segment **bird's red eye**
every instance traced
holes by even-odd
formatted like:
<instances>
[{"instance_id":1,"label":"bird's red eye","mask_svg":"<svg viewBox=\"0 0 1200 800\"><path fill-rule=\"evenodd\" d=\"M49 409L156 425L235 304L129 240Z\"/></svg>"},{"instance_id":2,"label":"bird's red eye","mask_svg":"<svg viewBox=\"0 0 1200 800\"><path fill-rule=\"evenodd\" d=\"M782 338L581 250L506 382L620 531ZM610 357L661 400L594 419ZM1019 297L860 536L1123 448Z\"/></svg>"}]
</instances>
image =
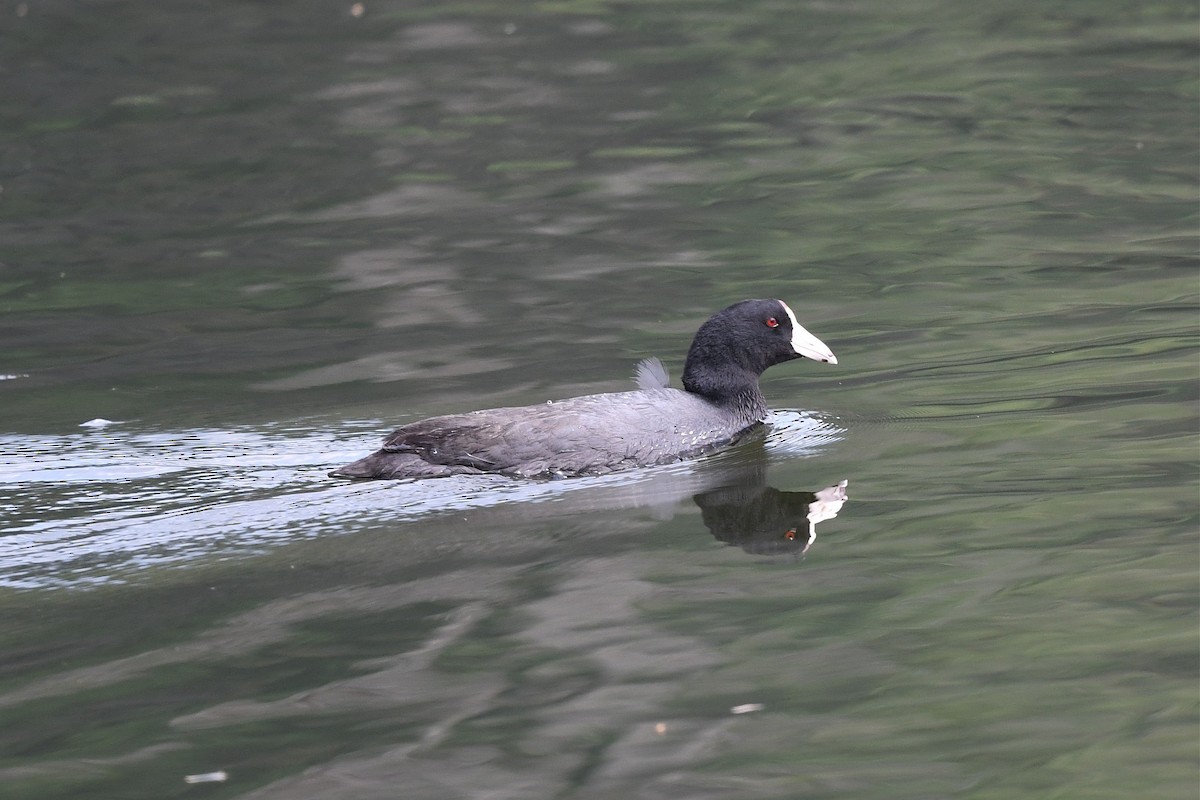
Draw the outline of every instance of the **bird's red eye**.
<instances>
[{"instance_id":1,"label":"bird's red eye","mask_svg":"<svg viewBox=\"0 0 1200 800\"><path fill-rule=\"evenodd\" d=\"M771 328L775 328L779 326L778 320L774 317L769 317L765 322L766 325Z\"/></svg>"},{"instance_id":2,"label":"bird's red eye","mask_svg":"<svg viewBox=\"0 0 1200 800\"><path fill-rule=\"evenodd\" d=\"M790 541L796 539L797 530L794 528L789 530L784 534L784 538Z\"/></svg>"}]
</instances>

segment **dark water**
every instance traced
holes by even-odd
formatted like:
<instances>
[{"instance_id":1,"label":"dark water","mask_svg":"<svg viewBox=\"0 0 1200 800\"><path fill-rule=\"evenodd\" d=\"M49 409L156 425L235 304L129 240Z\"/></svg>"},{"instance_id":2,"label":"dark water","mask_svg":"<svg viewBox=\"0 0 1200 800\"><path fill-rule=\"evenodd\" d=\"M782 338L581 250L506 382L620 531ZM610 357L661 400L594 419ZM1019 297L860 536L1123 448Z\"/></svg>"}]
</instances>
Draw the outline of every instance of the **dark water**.
<instances>
[{"instance_id":1,"label":"dark water","mask_svg":"<svg viewBox=\"0 0 1200 800\"><path fill-rule=\"evenodd\" d=\"M0 773L5 798L509 798L1192 798L1200 775L1198 474L1197 13L1192 3L682 3L8 4L0 7ZM678 373L691 332L715 308L750 296L781 296L840 357L837 367L796 361L768 372L763 388L778 413L767 437L699 463L542 485L491 479L348 485L327 480L325 470L371 449L395 421L626 387L635 361L657 353ZM839 503L813 494L844 479L849 500Z\"/></svg>"}]
</instances>

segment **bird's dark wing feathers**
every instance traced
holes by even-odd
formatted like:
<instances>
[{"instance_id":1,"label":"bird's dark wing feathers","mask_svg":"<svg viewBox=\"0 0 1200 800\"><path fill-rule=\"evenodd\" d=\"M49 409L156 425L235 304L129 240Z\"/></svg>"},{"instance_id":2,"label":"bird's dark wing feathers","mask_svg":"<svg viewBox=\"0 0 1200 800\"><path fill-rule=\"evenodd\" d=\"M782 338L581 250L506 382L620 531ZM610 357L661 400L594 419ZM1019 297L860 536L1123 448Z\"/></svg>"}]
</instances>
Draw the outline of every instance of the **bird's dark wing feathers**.
<instances>
[{"instance_id":1,"label":"bird's dark wing feathers","mask_svg":"<svg viewBox=\"0 0 1200 800\"><path fill-rule=\"evenodd\" d=\"M397 429L384 442L383 451L414 454L429 463L519 474L576 474L607 471L627 465L672 460L688 450L728 440L734 431L721 429L720 425L681 430L674 415L664 414L654 400L655 390L611 395L593 395L517 409L501 408L425 419Z\"/></svg>"}]
</instances>

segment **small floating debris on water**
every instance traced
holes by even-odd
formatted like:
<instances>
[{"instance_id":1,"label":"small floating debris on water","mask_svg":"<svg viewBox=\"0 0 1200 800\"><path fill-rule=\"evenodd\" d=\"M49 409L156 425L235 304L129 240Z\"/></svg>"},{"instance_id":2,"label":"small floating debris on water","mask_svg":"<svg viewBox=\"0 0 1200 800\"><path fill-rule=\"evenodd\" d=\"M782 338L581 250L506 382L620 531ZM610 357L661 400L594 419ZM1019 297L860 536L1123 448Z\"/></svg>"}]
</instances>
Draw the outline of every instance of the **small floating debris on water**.
<instances>
[{"instance_id":1,"label":"small floating debris on water","mask_svg":"<svg viewBox=\"0 0 1200 800\"><path fill-rule=\"evenodd\" d=\"M764 710L764 705L761 703L748 703L738 705L731 708L730 712L736 715L756 712Z\"/></svg>"},{"instance_id":2,"label":"small floating debris on water","mask_svg":"<svg viewBox=\"0 0 1200 800\"><path fill-rule=\"evenodd\" d=\"M186 784L197 784L204 783L223 782L228 779L228 775L225 770L190 775L186 775L184 779Z\"/></svg>"},{"instance_id":3,"label":"small floating debris on water","mask_svg":"<svg viewBox=\"0 0 1200 800\"><path fill-rule=\"evenodd\" d=\"M12 380L24 378L28 378L30 376L28 374L24 374L0 373L0 380Z\"/></svg>"},{"instance_id":4,"label":"small floating debris on water","mask_svg":"<svg viewBox=\"0 0 1200 800\"><path fill-rule=\"evenodd\" d=\"M119 423L116 421L101 418L95 418L93 419L79 424L79 427L92 428L100 428Z\"/></svg>"},{"instance_id":5,"label":"small floating debris on water","mask_svg":"<svg viewBox=\"0 0 1200 800\"><path fill-rule=\"evenodd\" d=\"M656 734L661 736L665 734L667 730L667 726L664 722L659 722L655 724L654 730Z\"/></svg>"}]
</instances>

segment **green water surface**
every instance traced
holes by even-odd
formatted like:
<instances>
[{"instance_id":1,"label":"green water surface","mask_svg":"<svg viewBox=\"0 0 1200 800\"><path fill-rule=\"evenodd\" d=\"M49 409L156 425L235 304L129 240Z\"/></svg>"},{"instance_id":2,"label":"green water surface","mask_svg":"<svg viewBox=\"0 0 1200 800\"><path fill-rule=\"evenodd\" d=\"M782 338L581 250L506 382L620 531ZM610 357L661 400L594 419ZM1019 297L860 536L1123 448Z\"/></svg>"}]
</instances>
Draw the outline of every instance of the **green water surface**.
<instances>
[{"instance_id":1,"label":"green water surface","mask_svg":"<svg viewBox=\"0 0 1200 800\"><path fill-rule=\"evenodd\" d=\"M1187 2L648 2L368 3L20 3L0 7L0 777L5 798L914 798L1195 798L1200 772L1197 171L1197 8ZM838 366L796 361L770 370L762 383L780 423L765 442L712 463L553 486L490 481L338 484L325 471L372 448L394 423L434 414L626 388L635 361L659 354L677 376L695 326L729 301L780 296L839 357ZM730 472L762 482L799 494L847 479L849 500L802 559L723 544L704 509Z\"/></svg>"}]
</instances>

